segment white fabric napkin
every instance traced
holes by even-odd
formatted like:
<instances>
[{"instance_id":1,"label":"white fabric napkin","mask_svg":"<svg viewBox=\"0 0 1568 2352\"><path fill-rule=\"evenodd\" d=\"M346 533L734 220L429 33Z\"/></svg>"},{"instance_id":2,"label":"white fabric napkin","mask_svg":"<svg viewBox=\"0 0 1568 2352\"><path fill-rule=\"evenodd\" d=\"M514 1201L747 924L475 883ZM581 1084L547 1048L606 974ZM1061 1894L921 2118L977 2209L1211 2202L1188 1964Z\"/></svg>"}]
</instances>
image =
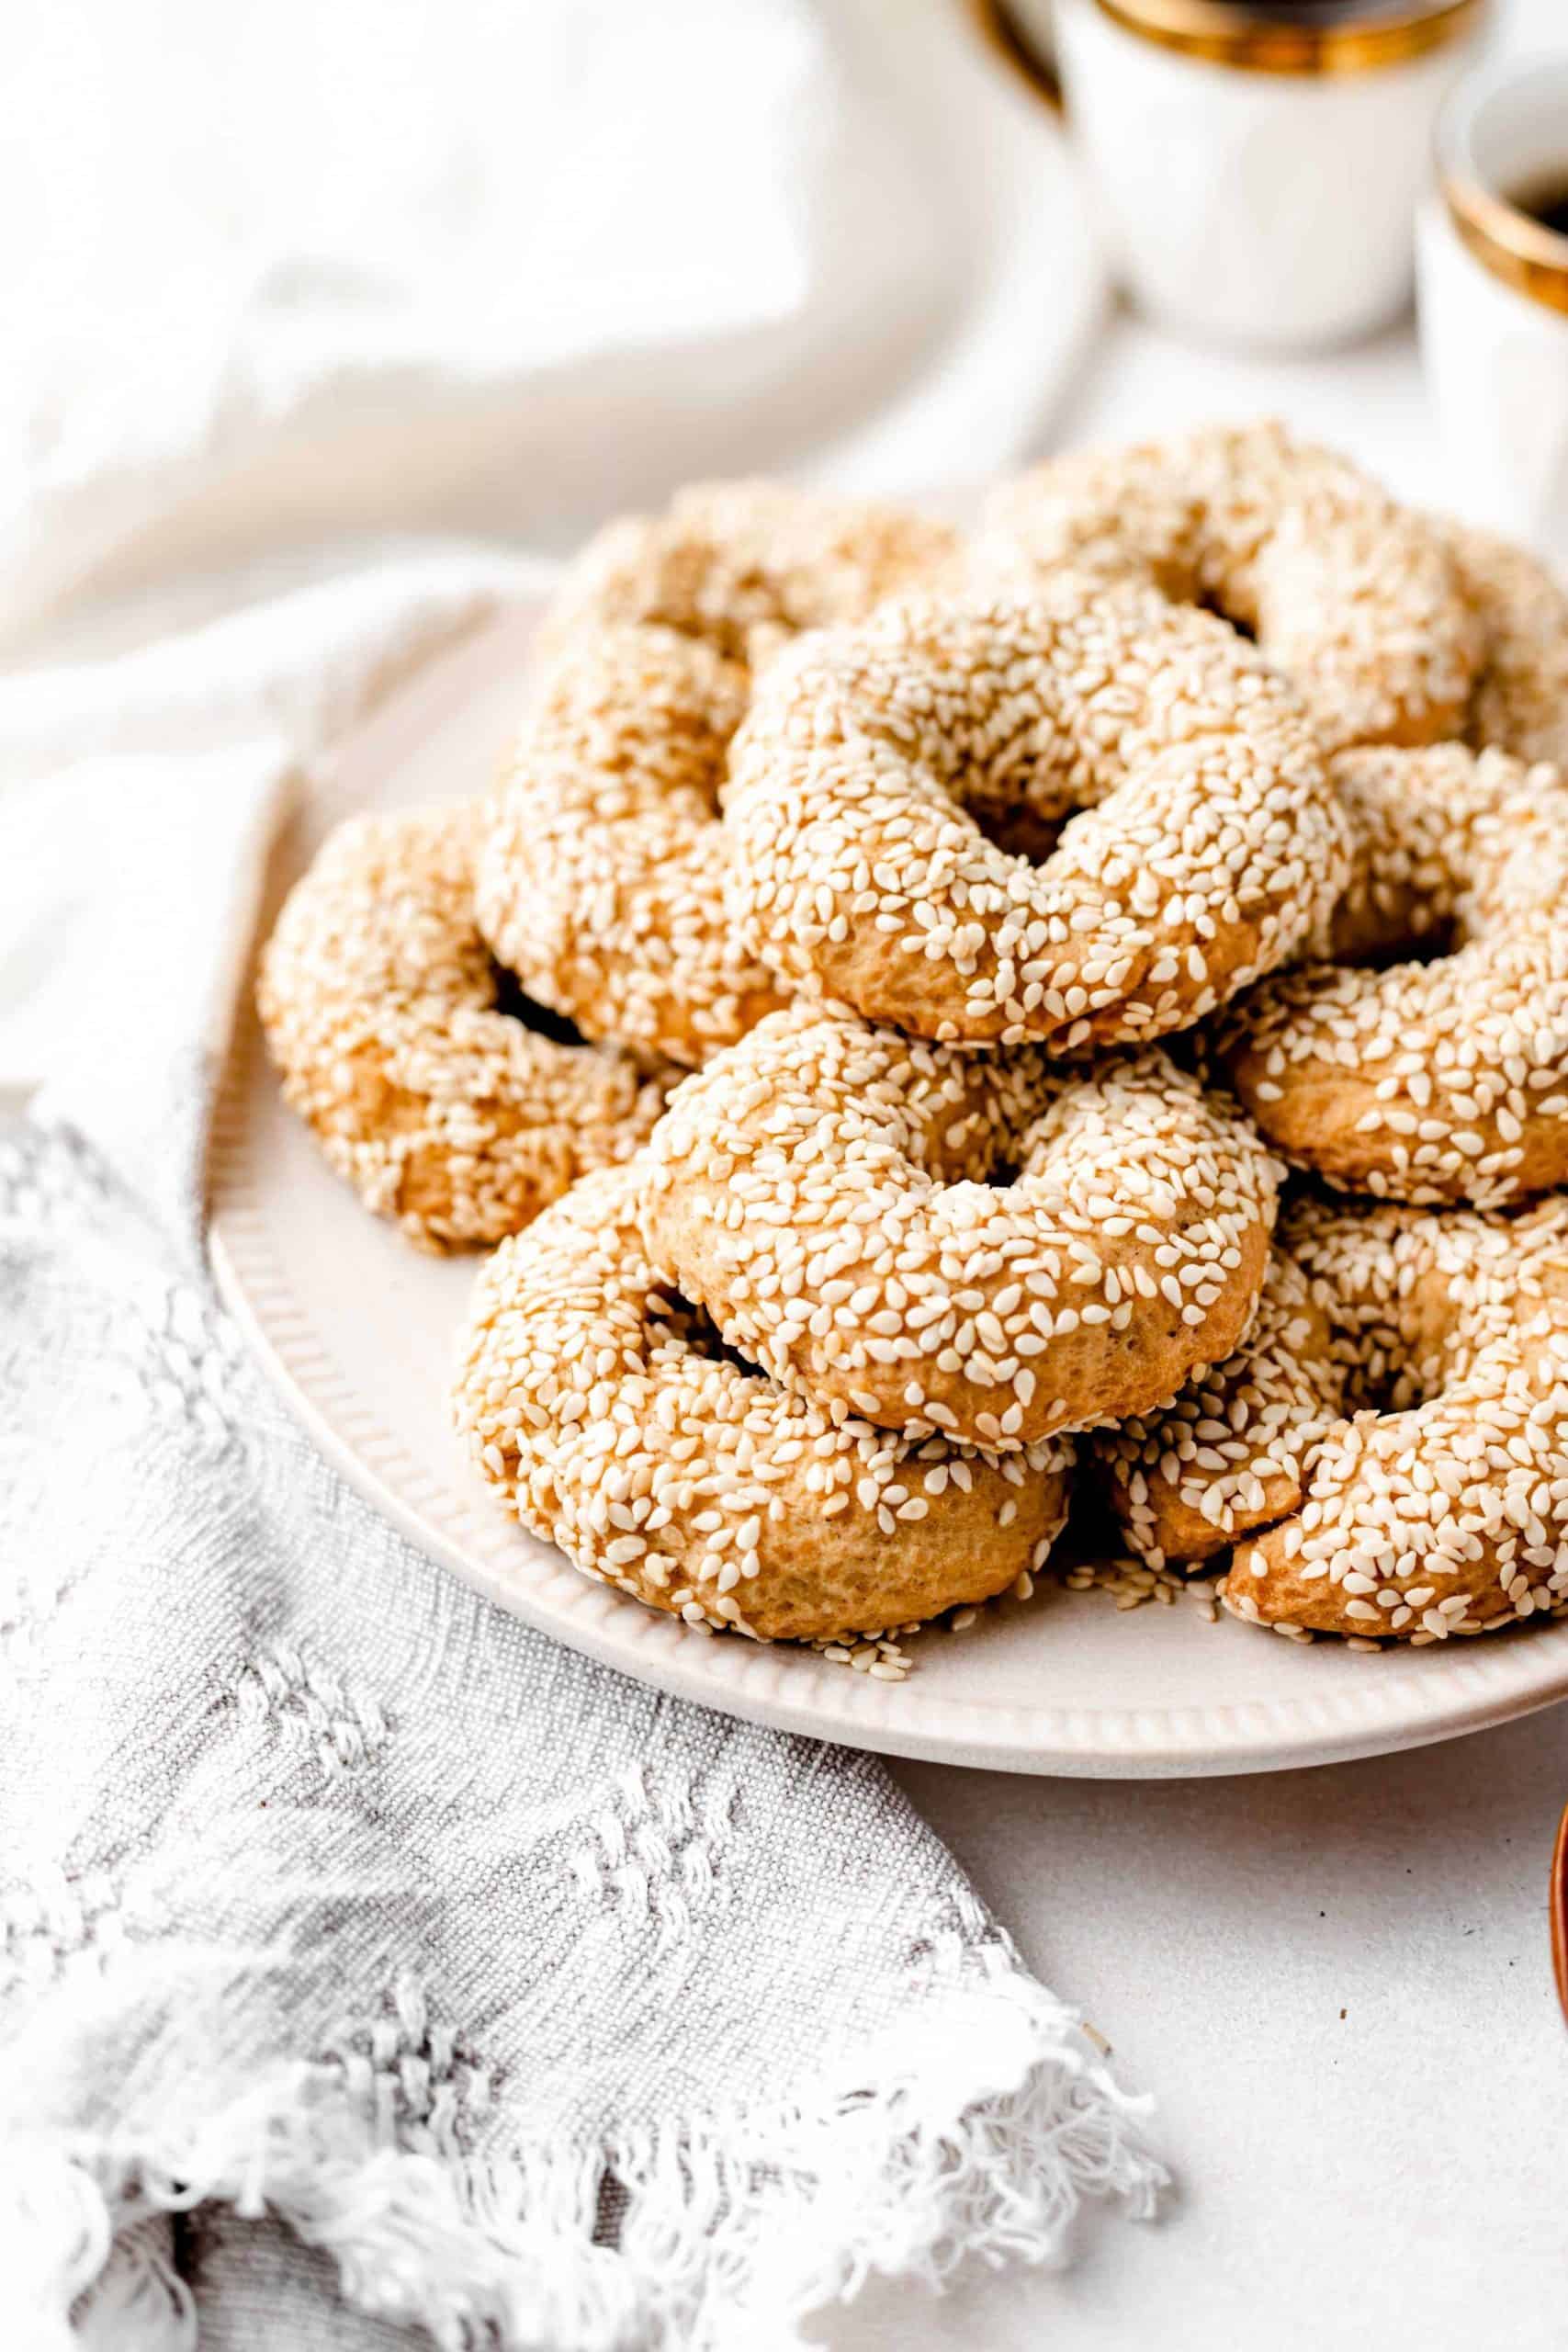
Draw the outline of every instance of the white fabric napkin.
<instances>
[{"instance_id":1,"label":"white fabric napkin","mask_svg":"<svg viewBox=\"0 0 1568 2352\"><path fill-rule=\"evenodd\" d=\"M409 662L519 582L515 550L566 547L610 513L700 474L767 468L874 492L931 488L1005 467L1038 440L1104 300L1083 193L1048 111L986 48L961 0L285 0L238 15L185 0L109 11L94 0L26 0L7 56L7 135L0 143L0 268L12 323L0 383L0 1085L37 1081L92 1011L105 957L156 882L162 845L130 815L120 776L87 760L138 750L202 752L263 733L308 753Z\"/></svg>"},{"instance_id":2,"label":"white fabric napkin","mask_svg":"<svg viewBox=\"0 0 1568 2352\"><path fill-rule=\"evenodd\" d=\"M209 2341L293 2352L390 2342L382 2319L513 2346L790 2344L799 2311L877 2267L937 2277L966 2254L1051 2256L1083 2195L1116 2189L1145 2204L1159 2175L1110 2078L875 1766L650 1700L486 1610L377 1525L328 1475L245 1363L208 1286L197 1239L204 1116L272 827L347 726L412 668L539 578L544 552L691 474L763 468L889 492L995 471L1037 441L1102 298L1079 192L1050 118L984 49L957 0L277 0L265 12L32 0L8 51L0 252L12 320L0 419L0 1084L44 1085L0 1176L0 2223L21 2351L81 2341L136 2352Z\"/></svg>"}]
</instances>

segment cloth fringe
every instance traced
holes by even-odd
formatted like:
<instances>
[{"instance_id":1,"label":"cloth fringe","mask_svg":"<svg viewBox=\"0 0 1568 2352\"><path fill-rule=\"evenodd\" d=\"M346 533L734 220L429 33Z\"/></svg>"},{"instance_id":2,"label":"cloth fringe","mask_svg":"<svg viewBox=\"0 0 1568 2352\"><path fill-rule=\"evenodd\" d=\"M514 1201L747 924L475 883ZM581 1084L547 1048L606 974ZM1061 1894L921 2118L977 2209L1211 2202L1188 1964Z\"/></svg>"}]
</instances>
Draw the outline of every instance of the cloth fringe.
<instances>
[{"instance_id":1,"label":"cloth fringe","mask_svg":"<svg viewBox=\"0 0 1568 2352\"><path fill-rule=\"evenodd\" d=\"M389 2321L423 2325L446 2352L483 2340L521 2352L797 2352L804 2317L881 2272L941 2289L963 2261L1047 2263L1061 2257L1074 2216L1086 2199L1122 2198L1136 2218L1150 2214L1167 2176L1142 2134L1146 2103L1121 2093L1070 2012L1021 1974L942 2023L929 2047L862 2088L779 2113L708 2118L618 2140L584 2159L546 2143L481 2168L372 2144L366 2127L310 2070L299 2070L199 2128L138 2150L30 2142L0 2165L0 2236L20 2318L11 2352L189 2352L197 2338L188 2297L149 2217L216 2200L246 2214L270 2212L335 2262L347 2301Z\"/></svg>"}]
</instances>

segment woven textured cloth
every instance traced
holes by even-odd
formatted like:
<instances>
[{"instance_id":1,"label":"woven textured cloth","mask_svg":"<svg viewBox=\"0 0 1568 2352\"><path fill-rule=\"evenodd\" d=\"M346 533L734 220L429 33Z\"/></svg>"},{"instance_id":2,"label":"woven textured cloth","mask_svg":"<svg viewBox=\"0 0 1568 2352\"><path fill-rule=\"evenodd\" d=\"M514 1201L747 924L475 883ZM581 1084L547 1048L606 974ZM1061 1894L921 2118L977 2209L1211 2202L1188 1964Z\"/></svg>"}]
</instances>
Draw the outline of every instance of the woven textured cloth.
<instances>
[{"instance_id":1,"label":"woven textured cloth","mask_svg":"<svg viewBox=\"0 0 1568 2352\"><path fill-rule=\"evenodd\" d=\"M65 2343L65 2312L87 2290L84 2335L119 2352L189 2343L190 2246L172 2217L209 2201L280 2218L330 2265L271 2250L282 2281L245 2340L303 2347L381 2341L340 2304L423 2324L442 2342L551 2346L794 2344L796 2316L876 2268L937 2278L965 2253L1049 2256L1082 2195L1116 2189L1145 2203L1157 2171L1073 2017L1021 1969L1003 1933L874 1762L677 1705L565 1652L481 1603L384 1529L325 1468L248 1364L197 1264L79 1135L32 1125L0 1152L0 1307L5 1390L0 1750L1 2194L18 2346ZM224 2306L257 2276L251 2257L194 2274Z\"/></svg>"}]
</instances>

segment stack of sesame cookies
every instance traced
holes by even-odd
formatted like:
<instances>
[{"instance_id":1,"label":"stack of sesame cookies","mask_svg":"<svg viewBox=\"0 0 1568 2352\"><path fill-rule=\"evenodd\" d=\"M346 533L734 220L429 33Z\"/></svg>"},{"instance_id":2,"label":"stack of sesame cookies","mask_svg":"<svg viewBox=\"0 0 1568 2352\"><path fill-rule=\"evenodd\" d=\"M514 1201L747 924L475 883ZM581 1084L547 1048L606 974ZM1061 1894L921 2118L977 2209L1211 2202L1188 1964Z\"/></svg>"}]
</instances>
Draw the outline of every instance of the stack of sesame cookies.
<instances>
[{"instance_id":1,"label":"stack of sesame cookies","mask_svg":"<svg viewBox=\"0 0 1568 2352\"><path fill-rule=\"evenodd\" d=\"M1419 1645L1568 1610L1568 786L1544 759L1568 741L1568 601L1528 557L1400 508L1347 461L1263 426L1054 463L998 492L972 537L898 509L757 484L706 487L600 535L559 594L507 770L487 797L350 828L299 883L265 954L259 996L286 1091L367 1204L427 1249L491 1245L465 1334L455 1414L477 1468L515 1515L589 1573L694 1625L765 1639L859 1640L1031 1585L1066 1524L1078 1469L1146 1568L1213 1572L1234 1615L1293 1634Z\"/></svg>"}]
</instances>

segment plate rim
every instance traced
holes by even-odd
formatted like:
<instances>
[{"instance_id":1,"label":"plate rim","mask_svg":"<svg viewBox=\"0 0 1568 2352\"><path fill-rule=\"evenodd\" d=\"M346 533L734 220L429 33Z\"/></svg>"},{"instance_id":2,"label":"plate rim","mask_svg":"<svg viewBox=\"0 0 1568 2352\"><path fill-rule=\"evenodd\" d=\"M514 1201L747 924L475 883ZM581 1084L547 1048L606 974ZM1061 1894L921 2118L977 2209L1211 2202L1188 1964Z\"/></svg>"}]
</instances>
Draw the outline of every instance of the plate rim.
<instances>
[{"instance_id":1,"label":"plate rim","mask_svg":"<svg viewBox=\"0 0 1568 2352\"><path fill-rule=\"evenodd\" d=\"M1364 1679L1287 1700L1127 1708L987 1707L939 1691L919 1674L893 1684L818 1664L807 1681L796 1648L730 1643L736 1670L716 1676L707 1653L721 1639L641 1607L579 1571L491 1506L480 1487L463 1500L431 1478L356 1389L280 1269L251 1156L250 1107L265 1060L253 997L256 941L252 941L215 1104L208 1150L209 1251L218 1289L256 1359L338 1476L416 1549L497 1606L593 1660L676 1697L769 1728L895 1756L1032 1775L1101 1778L1199 1778L1300 1769L1391 1753L1490 1728L1568 1698L1568 1623L1426 1654L1418 1679L1404 1660L1366 1664ZM307 818L312 831L368 803L367 782L419 748L507 652L523 652L537 605L525 603L481 627L393 693L313 770ZM515 1576L518 1544L548 1573L527 1582ZM339 1181L320 1162L323 1183Z\"/></svg>"}]
</instances>

